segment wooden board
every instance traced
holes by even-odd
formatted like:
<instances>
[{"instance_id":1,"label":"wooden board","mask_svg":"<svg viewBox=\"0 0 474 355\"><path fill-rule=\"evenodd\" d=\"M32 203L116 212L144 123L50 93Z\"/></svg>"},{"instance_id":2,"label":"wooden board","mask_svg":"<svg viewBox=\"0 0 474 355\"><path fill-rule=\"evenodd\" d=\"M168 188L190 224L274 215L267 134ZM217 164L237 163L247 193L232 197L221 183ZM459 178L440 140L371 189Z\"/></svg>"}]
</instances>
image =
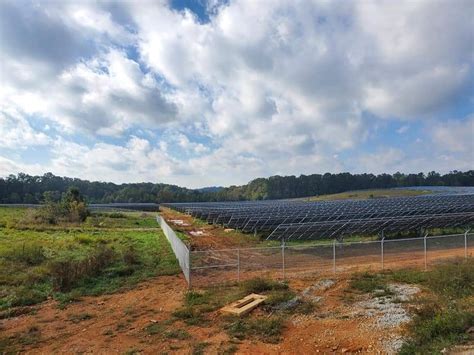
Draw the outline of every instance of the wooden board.
<instances>
[{"instance_id":1,"label":"wooden board","mask_svg":"<svg viewBox=\"0 0 474 355\"><path fill-rule=\"evenodd\" d=\"M267 297L267 296L256 294L251 294L241 299L223 307L220 311L226 313L235 315L240 316L247 314L263 302Z\"/></svg>"}]
</instances>

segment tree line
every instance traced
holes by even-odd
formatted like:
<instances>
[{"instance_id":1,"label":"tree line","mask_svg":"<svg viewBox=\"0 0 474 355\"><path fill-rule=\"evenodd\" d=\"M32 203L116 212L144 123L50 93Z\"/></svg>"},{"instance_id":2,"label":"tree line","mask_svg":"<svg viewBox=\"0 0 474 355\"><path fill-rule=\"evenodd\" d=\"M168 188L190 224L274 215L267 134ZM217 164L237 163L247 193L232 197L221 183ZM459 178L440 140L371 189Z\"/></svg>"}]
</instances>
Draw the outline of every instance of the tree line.
<instances>
[{"instance_id":1,"label":"tree line","mask_svg":"<svg viewBox=\"0 0 474 355\"><path fill-rule=\"evenodd\" d=\"M183 202L255 200L292 198L312 196L362 189L385 188L417 186L474 186L474 169L465 172L453 171L443 175L436 172L410 174L396 173L392 175L388 174L359 174L343 173L333 174L329 173L294 176L272 176L268 178L258 178L245 185L224 188L190 189L168 184L156 183L134 183L116 184L108 182L89 181L75 178L57 176L51 173L47 173L41 176L33 176L21 173L0 179L0 203L23 203L30 204L43 203L45 199L45 192L48 199L59 201L70 188L77 188L84 197L88 203L106 203L123 202L127 203L150 202L158 203L163 202Z\"/></svg>"}]
</instances>

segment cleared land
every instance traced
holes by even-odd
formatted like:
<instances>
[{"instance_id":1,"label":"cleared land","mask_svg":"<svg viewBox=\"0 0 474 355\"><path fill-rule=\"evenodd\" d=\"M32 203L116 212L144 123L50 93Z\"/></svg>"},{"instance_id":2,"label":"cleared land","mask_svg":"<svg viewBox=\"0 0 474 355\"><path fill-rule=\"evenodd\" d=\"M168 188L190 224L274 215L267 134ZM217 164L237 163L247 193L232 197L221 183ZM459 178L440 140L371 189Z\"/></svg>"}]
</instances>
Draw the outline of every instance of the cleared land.
<instances>
[{"instance_id":1,"label":"cleared land","mask_svg":"<svg viewBox=\"0 0 474 355\"><path fill-rule=\"evenodd\" d=\"M402 350L407 352L432 353L457 343L469 343L468 327L472 325L474 272L472 259L434 268L429 273L411 270L356 274L345 272L324 277L307 273L284 283L260 279L189 291L167 243L157 226L153 214L129 213L101 214L90 217L82 225L36 226L25 222L26 210L0 210L0 266L2 310L0 352L20 351L42 353L64 352L173 353L218 353L222 354L241 353L396 352L405 339L413 339ZM211 246L251 246L260 243L258 238L195 221L191 226L182 227L183 237L196 248L207 248ZM76 266L85 260L93 261L96 255L110 255L111 259L96 272L75 278L67 290L59 290L53 266L57 263L72 260ZM219 308L250 293L259 293L268 296L266 303L242 319L220 315ZM13 305L12 299L24 300L23 292L39 295L31 305ZM202 229L209 235L193 236L189 232Z\"/></svg>"}]
</instances>

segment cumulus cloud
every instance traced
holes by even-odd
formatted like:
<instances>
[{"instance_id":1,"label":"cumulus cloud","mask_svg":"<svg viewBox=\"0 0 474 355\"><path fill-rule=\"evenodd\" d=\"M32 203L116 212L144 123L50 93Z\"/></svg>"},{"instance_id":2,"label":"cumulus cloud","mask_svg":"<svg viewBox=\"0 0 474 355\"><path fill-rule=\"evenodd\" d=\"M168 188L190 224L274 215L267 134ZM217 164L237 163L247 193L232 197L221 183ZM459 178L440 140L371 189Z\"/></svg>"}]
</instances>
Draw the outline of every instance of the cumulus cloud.
<instances>
[{"instance_id":1,"label":"cumulus cloud","mask_svg":"<svg viewBox=\"0 0 474 355\"><path fill-rule=\"evenodd\" d=\"M49 144L51 140L45 133L33 129L27 119L15 112L0 112L0 148L6 148L14 150L21 149L25 149L32 146L44 146Z\"/></svg>"},{"instance_id":2,"label":"cumulus cloud","mask_svg":"<svg viewBox=\"0 0 474 355\"><path fill-rule=\"evenodd\" d=\"M77 145L64 136L58 140L31 129L32 145L49 142L53 156L51 164L66 175L88 170L86 161L76 158L69 150L104 166L103 175L115 179L131 169L154 181L173 178L189 186L213 184L242 183L257 176L348 170L399 170L444 167L449 170L473 165L465 146L466 121L454 114L448 123L442 119L458 105L472 111L472 95L474 51L472 44L474 2L467 0L413 1L395 2L390 1L314 2L277 0L266 3L241 0L237 1L212 1L208 3L208 18L204 21L189 10L177 11L167 2L107 2L45 3L2 2L0 14L0 49L3 53L0 95L5 112L17 112L25 117L39 116L70 135L85 133L98 141L90 145ZM419 134L425 142L444 141L447 149L419 152L415 158L403 147L379 147L370 141L380 139L378 127L388 120L395 121L399 128L393 132L398 137L417 126L430 127ZM162 138L158 143L130 135L137 128L149 129ZM126 143L112 146L101 141L101 136L114 136ZM15 117L14 127L25 127L29 123ZM163 160L162 168L149 164L150 159ZM59 155L58 141L67 148ZM372 145L364 154L360 149ZM96 155L109 157L102 161Z\"/></svg>"},{"instance_id":3,"label":"cumulus cloud","mask_svg":"<svg viewBox=\"0 0 474 355\"><path fill-rule=\"evenodd\" d=\"M471 116L461 121L455 120L451 120L444 122L440 122L433 126L430 132L434 143L437 149L449 152L465 152L469 154L470 162L474 164L474 142L473 138L474 134L474 116Z\"/></svg>"}]
</instances>

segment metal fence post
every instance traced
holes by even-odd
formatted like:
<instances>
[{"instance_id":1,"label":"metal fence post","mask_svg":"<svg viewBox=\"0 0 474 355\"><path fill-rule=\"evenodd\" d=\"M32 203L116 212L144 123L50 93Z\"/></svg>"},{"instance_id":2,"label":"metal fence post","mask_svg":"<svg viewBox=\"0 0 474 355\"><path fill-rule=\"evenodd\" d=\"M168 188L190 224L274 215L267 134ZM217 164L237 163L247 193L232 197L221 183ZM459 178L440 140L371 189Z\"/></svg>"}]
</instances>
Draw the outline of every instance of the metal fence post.
<instances>
[{"instance_id":1,"label":"metal fence post","mask_svg":"<svg viewBox=\"0 0 474 355\"><path fill-rule=\"evenodd\" d=\"M428 234L427 232L424 236L424 256L425 272L427 269L427 238Z\"/></svg>"},{"instance_id":2,"label":"metal fence post","mask_svg":"<svg viewBox=\"0 0 474 355\"><path fill-rule=\"evenodd\" d=\"M188 274L189 272L188 279L189 277L188 285L188 289L191 290L192 286L191 279L192 281L192 276L191 253L191 245L189 245L188 248Z\"/></svg>"},{"instance_id":3,"label":"metal fence post","mask_svg":"<svg viewBox=\"0 0 474 355\"><path fill-rule=\"evenodd\" d=\"M383 236L381 240L381 258L382 270L384 270L384 241L385 237Z\"/></svg>"},{"instance_id":4,"label":"metal fence post","mask_svg":"<svg viewBox=\"0 0 474 355\"><path fill-rule=\"evenodd\" d=\"M238 281L240 284L240 248L238 248L237 251L237 273Z\"/></svg>"},{"instance_id":5,"label":"metal fence post","mask_svg":"<svg viewBox=\"0 0 474 355\"><path fill-rule=\"evenodd\" d=\"M464 234L464 238L465 250L465 257L467 260L468 256L467 239L467 235L469 231L470 230L466 230Z\"/></svg>"},{"instance_id":6,"label":"metal fence post","mask_svg":"<svg viewBox=\"0 0 474 355\"><path fill-rule=\"evenodd\" d=\"M335 275L336 272L336 239L334 239L333 242L333 271Z\"/></svg>"},{"instance_id":7,"label":"metal fence post","mask_svg":"<svg viewBox=\"0 0 474 355\"><path fill-rule=\"evenodd\" d=\"M285 267L285 241L286 240L282 239L282 266L283 278L284 282L286 278Z\"/></svg>"}]
</instances>

